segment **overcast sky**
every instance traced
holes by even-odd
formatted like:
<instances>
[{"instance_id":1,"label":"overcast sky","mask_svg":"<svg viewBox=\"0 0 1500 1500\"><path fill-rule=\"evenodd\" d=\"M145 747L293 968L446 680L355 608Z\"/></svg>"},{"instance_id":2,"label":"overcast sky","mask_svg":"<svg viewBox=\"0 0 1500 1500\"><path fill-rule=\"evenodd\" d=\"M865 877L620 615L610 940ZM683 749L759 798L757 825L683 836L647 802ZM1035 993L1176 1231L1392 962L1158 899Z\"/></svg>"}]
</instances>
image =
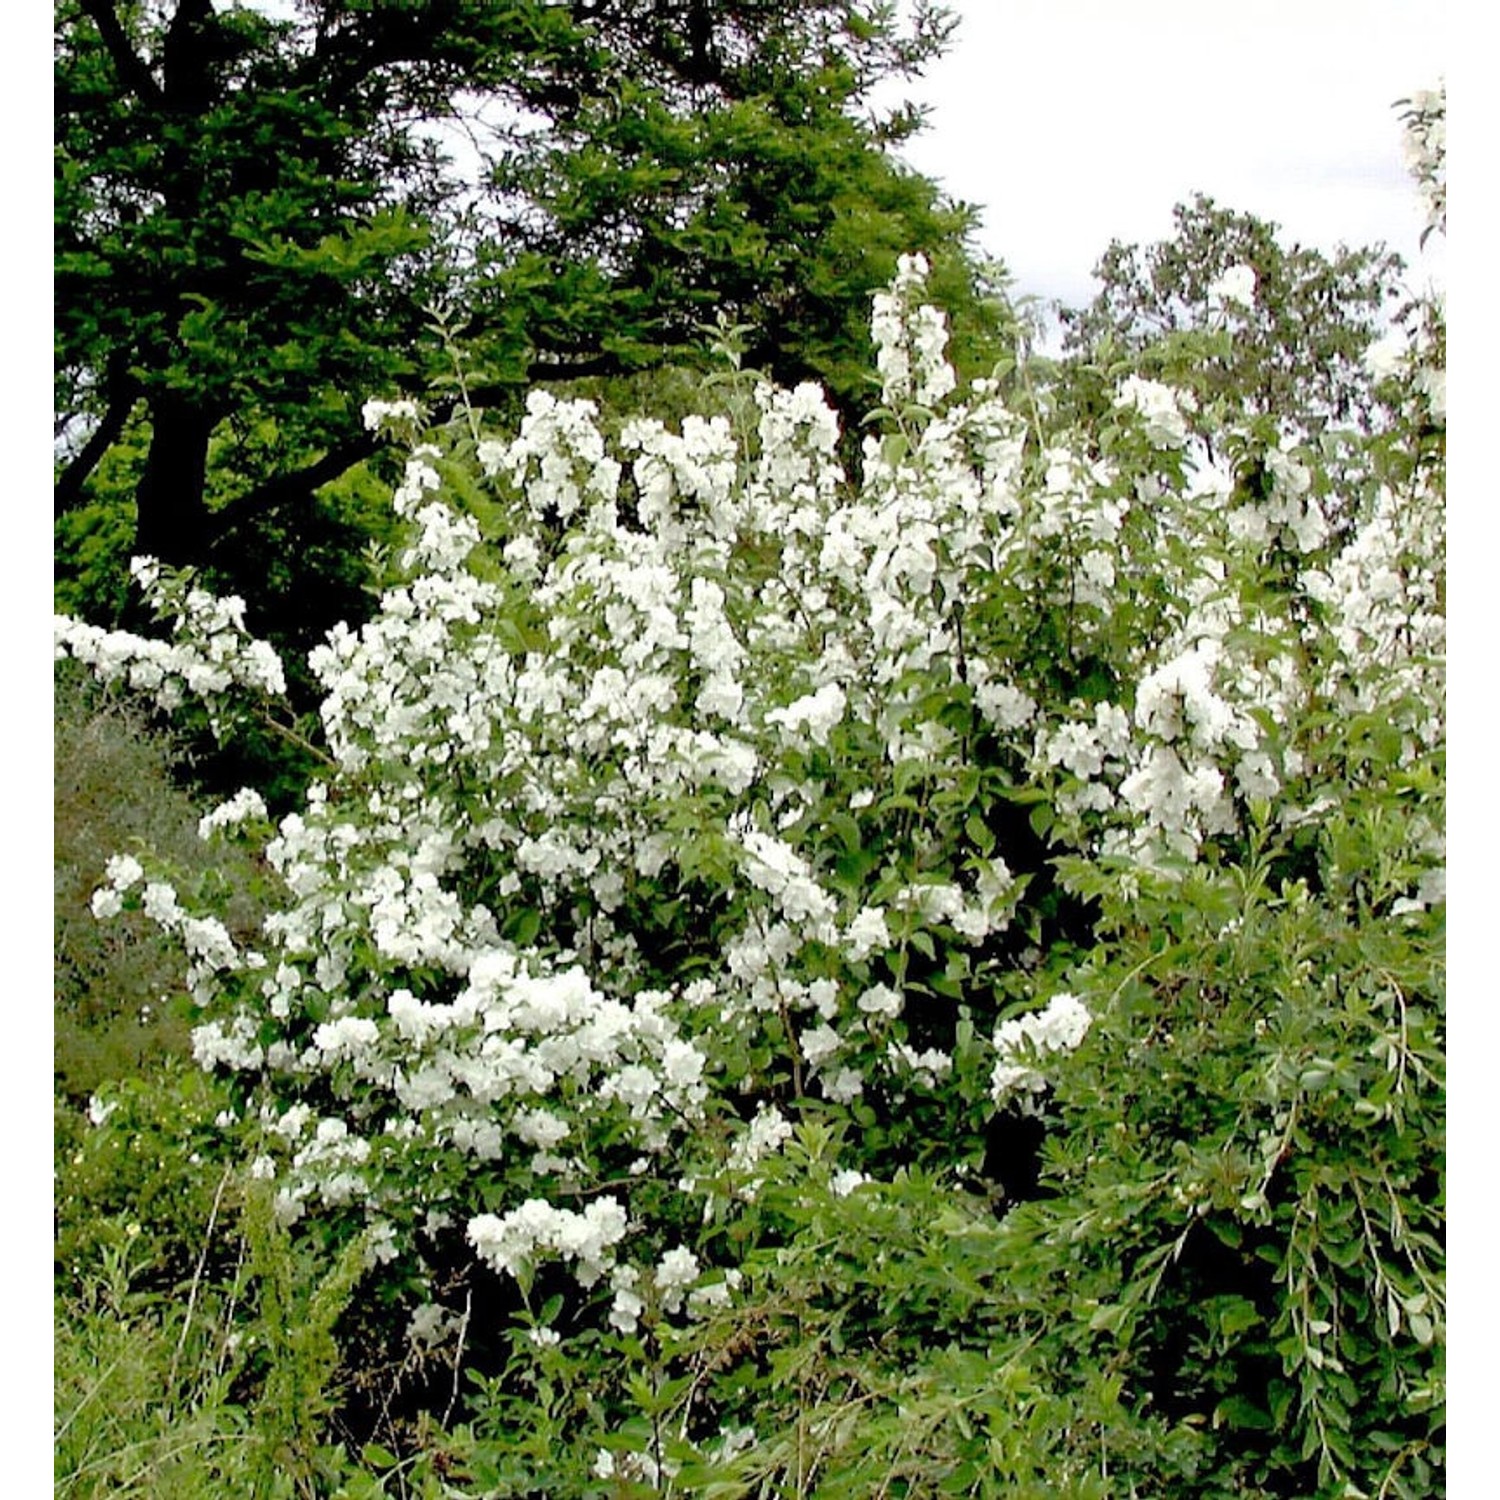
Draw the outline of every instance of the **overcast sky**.
<instances>
[{"instance_id":1,"label":"overcast sky","mask_svg":"<svg viewBox=\"0 0 1500 1500\"><path fill-rule=\"evenodd\" d=\"M931 106L930 127L901 153L912 165L984 212L983 249L1006 263L1019 291L1078 304L1092 297L1091 271L1113 237L1133 243L1170 236L1172 206L1202 190L1220 204L1279 223L1286 239L1324 249L1383 241L1416 266L1422 220L1402 159L1396 99L1437 84L1446 67L1446 5L1426 0L1264 0L1232 6L1208 0L944 0L963 19L954 45L907 93Z\"/></svg>"}]
</instances>

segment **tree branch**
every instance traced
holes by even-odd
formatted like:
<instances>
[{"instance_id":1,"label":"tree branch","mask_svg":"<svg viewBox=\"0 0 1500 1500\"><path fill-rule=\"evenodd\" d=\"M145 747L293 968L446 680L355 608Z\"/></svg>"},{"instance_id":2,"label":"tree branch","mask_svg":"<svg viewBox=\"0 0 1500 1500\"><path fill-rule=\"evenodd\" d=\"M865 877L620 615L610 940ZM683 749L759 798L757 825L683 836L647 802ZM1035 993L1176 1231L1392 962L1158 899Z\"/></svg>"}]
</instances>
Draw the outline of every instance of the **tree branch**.
<instances>
[{"instance_id":1,"label":"tree branch","mask_svg":"<svg viewBox=\"0 0 1500 1500\"><path fill-rule=\"evenodd\" d=\"M108 52L122 85L150 107L160 107L163 100L162 91L146 65L135 52L121 24L111 0L80 0L81 10L92 19Z\"/></svg>"},{"instance_id":2,"label":"tree branch","mask_svg":"<svg viewBox=\"0 0 1500 1500\"><path fill-rule=\"evenodd\" d=\"M605 352L568 360L537 358L528 363L525 375L509 380L501 380L469 386L468 393L470 404L480 408L502 406L514 398L516 392L536 383L623 373L625 367L617 356Z\"/></svg>"},{"instance_id":3,"label":"tree branch","mask_svg":"<svg viewBox=\"0 0 1500 1500\"><path fill-rule=\"evenodd\" d=\"M312 52L302 60L305 83L317 88L322 99L337 106L348 102L365 82L386 69L408 65L432 65L435 50L449 34L463 34L463 25L472 18L458 9L427 0L424 6L411 5L380 10L351 10L346 17L348 24L334 32L320 27Z\"/></svg>"},{"instance_id":4,"label":"tree branch","mask_svg":"<svg viewBox=\"0 0 1500 1500\"><path fill-rule=\"evenodd\" d=\"M123 387L117 388L101 420L80 452L70 461L57 481L54 492L54 520L83 503L86 482L105 454L115 442L135 407L139 392L133 381L127 380Z\"/></svg>"},{"instance_id":5,"label":"tree branch","mask_svg":"<svg viewBox=\"0 0 1500 1500\"><path fill-rule=\"evenodd\" d=\"M272 513L286 505L307 500L319 488L337 478L354 466L370 457L384 445L384 440L374 434L361 435L332 448L321 458L301 469L266 481L209 517L210 548L217 548L248 522Z\"/></svg>"},{"instance_id":6,"label":"tree branch","mask_svg":"<svg viewBox=\"0 0 1500 1500\"><path fill-rule=\"evenodd\" d=\"M385 440L374 434L362 434L330 449L323 457L297 471L269 479L209 517L210 549L218 548L248 523L289 505L305 501L318 489L383 448ZM627 366L614 354L602 353L563 363L538 360L530 364L525 380L493 383L468 390L470 404L477 407L502 405L513 398L517 390L534 381L579 378L589 375L622 373ZM431 411L432 419L440 426L454 414L458 404L456 399Z\"/></svg>"}]
</instances>

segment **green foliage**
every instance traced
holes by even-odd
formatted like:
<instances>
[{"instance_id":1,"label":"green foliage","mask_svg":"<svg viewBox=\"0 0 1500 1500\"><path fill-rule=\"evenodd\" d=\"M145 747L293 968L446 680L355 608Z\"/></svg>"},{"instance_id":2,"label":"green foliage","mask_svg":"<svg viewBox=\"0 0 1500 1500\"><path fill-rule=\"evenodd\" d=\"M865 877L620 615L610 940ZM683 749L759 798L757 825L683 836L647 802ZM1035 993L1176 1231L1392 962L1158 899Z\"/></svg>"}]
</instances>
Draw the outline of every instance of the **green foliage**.
<instances>
[{"instance_id":1,"label":"green foliage","mask_svg":"<svg viewBox=\"0 0 1500 1500\"><path fill-rule=\"evenodd\" d=\"M552 1492L645 1495L656 1472L672 1473L671 1494L854 1496L873 1494L1260 1496L1440 1495L1443 1491L1443 986L1441 913L1399 908L1421 867L1412 854L1438 805L1438 783L1387 764L1320 837L1314 884L1282 875L1287 848L1267 835L1246 864L1153 880L1067 860L1063 876L1099 903L1106 940L1083 964L1053 965L1088 1001L1097 1019L1085 1045L1056 1067L1042 1195L1008 1211L918 1170L838 1194L828 1184L849 1146L807 1110L794 1142L767 1164L752 1205L698 1238L741 1273L732 1303L685 1328L647 1309L638 1336L567 1332L560 1347L536 1346L526 1332L556 1315L523 1318L504 1376L478 1383L474 1422L457 1439L484 1493L522 1496L539 1480ZM609 1451L610 1485L589 1488L600 1448ZM758 1440L739 1451L732 1436L744 1427Z\"/></svg>"},{"instance_id":2,"label":"green foliage","mask_svg":"<svg viewBox=\"0 0 1500 1500\"><path fill-rule=\"evenodd\" d=\"M252 1441L243 1413L232 1399L234 1356L207 1324L184 1329L157 1298L144 1296L131 1286L136 1267L126 1225L119 1239L70 1298L59 1302L54 1340L54 1493L65 1500L171 1495L196 1500L244 1492L240 1485L244 1456Z\"/></svg>"},{"instance_id":3,"label":"green foliage","mask_svg":"<svg viewBox=\"0 0 1500 1500\"><path fill-rule=\"evenodd\" d=\"M1097 1441L1119 1451L1110 1466L1118 1481L1161 1496L1440 1494L1443 1451L1444 994L1442 913L1403 900L1421 871L1423 841L1442 820L1440 764L1417 772L1377 757L1358 725L1338 737L1351 769L1340 814L1325 824L1305 875L1288 874L1289 843L1265 833L1244 862L1159 880L1065 860L1064 879L1100 903L1106 942L1065 976L1097 1017L1087 1042L1057 1070L1043 1197L1006 1218L1000 1248L1010 1274L999 1294L1067 1400L1086 1370L1106 1370L1127 1398Z\"/></svg>"},{"instance_id":4,"label":"green foliage","mask_svg":"<svg viewBox=\"0 0 1500 1500\"><path fill-rule=\"evenodd\" d=\"M54 517L53 603L56 611L111 624L127 619L131 601L128 568L135 545L136 519L131 494L149 443L149 427L128 423L109 451L100 458L88 497Z\"/></svg>"},{"instance_id":5,"label":"green foliage","mask_svg":"<svg viewBox=\"0 0 1500 1500\"><path fill-rule=\"evenodd\" d=\"M314 1496L328 1491L319 1481L337 1477L344 1455L321 1442L329 1415L337 1406L333 1384L340 1358L332 1329L355 1291L364 1268L365 1244L351 1241L328 1269L321 1268L311 1247L294 1245L275 1217L272 1191L263 1189L247 1195L243 1219L249 1251L249 1273L256 1283L258 1311L251 1352L252 1366L265 1368L253 1410L259 1439L246 1470L253 1494Z\"/></svg>"},{"instance_id":6,"label":"green foliage","mask_svg":"<svg viewBox=\"0 0 1500 1500\"><path fill-rule=\"evenodd\" d=\"M663 346L692 349L699 326L721 318L747 327L747 360L781 385L818 381L855 427L877 402L870 381L869 298L891 280L899 255L919 248L933 264L932 300L947 310L957 333L954 359L964 375L986 374L1002 352L993 295L968 252L973 212L944 202L934 184L894 163L848 113L853 81L838 65L811 69L788 57L755 79L755 92L679 116L651 90L626 80L619 92L569 122L545 153L522 168L514 187L537 205L542 218L519 262L506 244L487 247L479 306L495 295L506 305L532 307L536 326L560 329L554 340L586 342L590 324L610 328L610 347L625 367L657 364ZM633 226L580 264L574 246L592 244L599 222Z\"/></svg>"},{"instance_id":7,"label":"green foliage","mask_svg":"<svg viewBox=\"0 0 1500 1500\"><path fill-rule=\"evenodd\" d=\"M224 1093L200 1072L149 1057L137 1077L103 1086L91 1120L75 1105L60 1100L55 1112L55 1469L57 1494L75 1497L174 1494L208 1497L234 1486L253 1438L234 1392L242 1361L237 1353L236 1312L242 1292L236 1251L227 1234L229 1172L204 1168L201 1154Z\"/></svg>"},{"instance_id":8,"label":"green foliage","mask_svg":"<svg viewBox=\"0 0 1500 1500\"><path fill-rule=\"evenodd\" d=\"M148 848L198 889L236 893L230 903L235 923L245 929L253 920L254 869L249 855L227 865L198 838L197 821L205 808L179 778L185 766L183 748L133 702L101 690L70 664L58 668L54 692L54 1067L57 1088L70 1099L84 1099L105 1081L136 1074L151 1060L185 1052L188 1025L183 1008L180 953L151 922L127 917L118 925L101 924L88 906L110 856Z\"/></svg>"},{"instance_id":9,"label":"green foliage","mask_svg":"<svg viewBox=\"0 0 1500 1500\"><path fill-rule=\"evenodd\" d=\"M259 1500L304 1500L313 1496L436 1496L443 1493L430 1464L351 1454L331 1431L344 1377L335 1327L348 1311L365 1269L364 1247L356 1241L326 1262L310 1244L294 1245L272 1214L270 1195L205 1165L214 1113L228 1102L203 1074L155 1061L149 1077L109 1086L102 1123L92 1124L76 1108L60 1106L56 1120L57 1204L54 1370L55 1494L75 1500L106 1496L218 1497L231 1493Z\"/></svg>"}]
</instances>

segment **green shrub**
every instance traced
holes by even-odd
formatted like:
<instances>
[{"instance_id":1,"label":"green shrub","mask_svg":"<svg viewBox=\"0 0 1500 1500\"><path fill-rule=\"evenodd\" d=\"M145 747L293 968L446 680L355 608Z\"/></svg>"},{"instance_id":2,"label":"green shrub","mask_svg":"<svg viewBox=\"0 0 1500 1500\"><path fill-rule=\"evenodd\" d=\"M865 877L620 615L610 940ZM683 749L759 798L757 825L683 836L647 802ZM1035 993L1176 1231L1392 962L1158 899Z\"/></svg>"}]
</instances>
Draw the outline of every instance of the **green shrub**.
<instances>
[{"instance_id":1,"label":"green shrub","mask_svg":"<svg viewBox=\"0 0 1500 1500\"><path fill-rule=\"evenodd\" d=\"M57 669L54 688L54 1067L57 1089L70 1100L85 1099L106 1080L137 1075L156 1057L185 1054L189 1022L180 1003L182 968L180 950L150 921L128 915L110 924L95 920L89 902L111 855L147 848L188 876L188 884L215 886L230 896L236 926L252 921L254 864L208 850L196 833L204 802L182 778L188 766L181 744L133 700L101 689L69 662Z\"/></svg>"}]
</instances>

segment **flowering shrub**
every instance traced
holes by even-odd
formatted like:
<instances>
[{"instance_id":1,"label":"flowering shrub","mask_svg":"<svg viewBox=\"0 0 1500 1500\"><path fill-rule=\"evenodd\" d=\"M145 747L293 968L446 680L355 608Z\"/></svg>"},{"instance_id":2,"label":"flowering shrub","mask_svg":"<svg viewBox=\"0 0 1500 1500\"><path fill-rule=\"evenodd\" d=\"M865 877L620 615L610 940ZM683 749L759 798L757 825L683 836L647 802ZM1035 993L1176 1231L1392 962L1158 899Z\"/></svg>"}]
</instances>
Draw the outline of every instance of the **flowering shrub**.
<instances>
[{"instance_id":1,"label":"flowering shrub","mask_svg":"<svg viewBox=\"0 0 1500 1500\"><path fill-rule=\"evenodd\" d=\"M198 1063L229 1081L224 1146L273 1189L280 1222L363 1248L370 1275L419 1346L464 1356L473 1288L509 1295L526 1337L476 1399L476 1476L494 1494L523 1481L559 1493L779 1479L802 1493L858 1493L870 1469L1103 1494L1100 1462L1156 1493L1302 1493L1430 1472L1440 1304L1430 1143L1440 1071L1443 470L1429 451L1370 458L1367 492L1331 494L1316 444L1248 418L1200 441L1192 396L1130 374L1099 431L1063 431L1044 400L1024 419L985 380L958 392L914 256L874 307L884 408L855 483L838 463L838 424L819 391L740 379L750 419L632 420L610 444L592 404L534 392L515 438L480 441L419 430L416 409L371 403L366 416L414 433L395 508L410 526L402 574L362 630L336 629L314 654L330 771L276 827L250 790L203 820L203 835L262 845L281 894L252 943L186 908L144 855L111 863L95 911L142 908L185 944ZM276 692L280 675L235 611L145 562L138 572L177 622L170 647L58 623L58 649L174 701L179 690ZM1019 1206L993 1188L1025 1131L1046 1132L1055 1197ZM1346 1118L1364 1122L1370 1164L1328 1164ZM1372 1413L1345 1390L1374 1370L1392 1383ZM1220 1277L1192 1261L1205 1236L1238 1270ZM1359 1234L1336 1239L1326 1202L1359 1213ZM1227 308L1255 295L1238 266L1220 288ZM486 516L462 504L478 469Z\"/></svg>"}]
</instances>

